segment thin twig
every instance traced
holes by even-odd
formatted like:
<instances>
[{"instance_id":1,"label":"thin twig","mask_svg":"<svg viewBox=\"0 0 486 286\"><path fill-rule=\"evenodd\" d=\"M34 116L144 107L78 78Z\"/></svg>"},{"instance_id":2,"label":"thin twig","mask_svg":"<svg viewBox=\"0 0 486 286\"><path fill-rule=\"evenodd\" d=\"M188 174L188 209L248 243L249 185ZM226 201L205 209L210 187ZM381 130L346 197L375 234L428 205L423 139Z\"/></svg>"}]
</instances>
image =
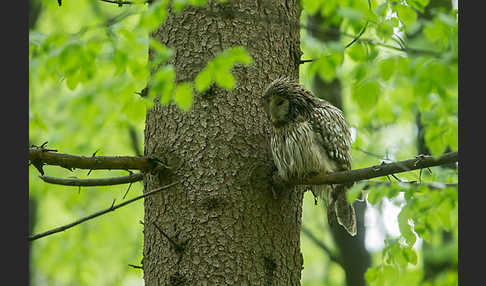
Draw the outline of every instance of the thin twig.
<instances>
[{"instance_id":1,"label":"thin twig","mask_svg":"<svg viewBox=\"0 0 486 286\"><path fill-rule=\"evenodd\" d=\"M135 129L133 126L129 126L128 128L129 136L131 140L132 148L137 156L142 156L142 153L139 146L139 142L136 130Z\"/></svg>"},{"instance_id":2,"label":"thin twig","mask_svg":"<svg viewBox=\"0 0 486 286\"><path fill-rule=\"evenodd\" d=\"M364 26L358 35L349 43L345 46L345 49L349 47L357 41L358 41L360 37L364 34L369 23L367 20ZM368 0L368 7L371 12L371 0Z\"/></svg>"},{"instance_id":3,"label":"thin twig","mask_svg":"<svg viewBox=\"0 0 486 286\"><path fill-rule=\"evenodd\" d=\"M385 185L389 186L393 184L401 184L413 186L421 186L421 185L429 187L431 189L443 189L447 187L458 187L458 183L448 183L436 182L432 182L424 183L426 182L409 181L405 181L395 182L397 183L392 182L373 180L362 180L368 184L381 185ZM366 189L367 187L363 188Z\"/></svg>"},{"instance_id":4,"label":"thin twig","mask_svg":"<svg viewBox=\"0 0 486 286\"><path fill-rule=\"evenodd\" d=\"M365 150L358 147L353 146L352 148L361 152L365 154L376 158L382 159L389 160L385 158L387 157L385 156L379 155Z\"/></svg>"},{"instance_id":5,"label":"thin twig","mask_svg":"<svg viewBox=\"0 0 486 286\"><path fill-rule=\"evenodd\" d=\"M69 186L103 186L123 184L131 183L143 180L143 173L138 173L129 175L117 177L107 178L89 179L67 178L59 178L47 176L39 176L44 182L53 184Z\"/></svg>"},{"instance_id":6,"label":"thin twig","mask_svg":"<svg viewBox=\"0 0 486 286\"><path fill-rule=\"evenodd\" d=\"M160 187L145 193L145 194L136 197L116 205L114 204L115 200L113 201L112 205L108 208L94 213L69 224L61 226L39 234L29 236L29 241L31 241L50 235L66 230L84 222L105 214L115 210L138 200L159 192L180 183L179 181Z\"/></svg>"},{"instance_id":7,"label":"thin twig","mask_svg":"<svg viewBox=\"0 0 486 286\"><path fill-rule=\"evenodd\" d=\"M134 265L132 264L128 264L128 266L136 269L142 269L143 271L144 267L142 266Z\"/></svg>"},{"instance_id":8,"label":"thin twig","mask_svg":"<svg viewBox=\"0 0 486 286\"><path fill-rule=\"evenodd\" d=\"M341 265L342 267L343 263L343 262L341 258L337 256L319 239L308 229L304 226L302 226L302 232L313 242L320 248L325 252L326 252L331 260Z\"/></svg>"},{"instance_id":9,"label":"thin twig","mask_svg":"<svg viewBox=\"0 0 486 286\"><path fill-rule=\"evenodd\" d=\"M132 185L132 183L130 183L122 199L125 199L127 194L128 194L129 191Z\"/></svg>"},{"instance_id":10,"label":"thin twig","mask_svg":"<svg viewBox=\"0 0 486 286\"><path fill-rule=\"evenodd\" d=\"M117 4L120 8L123 5L143 4L149 4L153 2L153 0L139 1L140 2L131 1L113 0L100 0L100 1L113 4Z\"/></svg>"},{"instance_id":11,"label":"thin twig","mask_svg":"<svg viewBox=\"0 0 486 286\"><path fill-rule=\"evenodd\" d=\"M361 36L363 35L366 30L367 26L369 22L367 21L362 29L358 35L349 43L344 47L345 49L349 47L357 41L358 41Z\"/></svg>"},{"instance_id":12,"label":"thin twig","mask_svg":"<svg viewBox=\"0 0 486 286\"><path fill-rule=\"evenodd\" d=\"M301 64L309 62L313 62L317 60L318 59L309 59L307 60L301 60L300 59L299 64Z\"/></svg>"},{"instance_id":13,"label":"thin twig","mask_svg":"<svg viewBox=\"0 0 486 286\"><path fill-rule=\"evenodd\" d=\"M171 238L160 228L159 227L154 221L153 224L159 232L160 233L173 245L176 251L182 251L184 249L183 246L182 246L177 243Z\"/></svg>"},{"instance_id":14,"label":"thin twig","mask_svg":"<svg viewBox=\"0 0 486 286\"><path fill-rule=\"evenodd\" d=\"M130 5L135 4L131 1L127 1L111 0L100 0L100 1L109 3L113 4L117 4L119 7L123 5Z\"/></svg>"}]
</instances>

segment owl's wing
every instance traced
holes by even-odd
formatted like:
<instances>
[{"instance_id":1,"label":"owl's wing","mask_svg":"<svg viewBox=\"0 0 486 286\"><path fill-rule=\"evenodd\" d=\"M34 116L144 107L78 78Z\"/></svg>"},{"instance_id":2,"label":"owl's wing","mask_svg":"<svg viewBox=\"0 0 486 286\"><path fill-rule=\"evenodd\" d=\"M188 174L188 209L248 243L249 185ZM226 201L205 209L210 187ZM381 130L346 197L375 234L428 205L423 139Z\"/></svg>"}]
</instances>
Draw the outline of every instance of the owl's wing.
<instances>
[{"instance_id":1,"label":"owl's wing","mask_svg":"<svg viewBox=\"0 0 486 286\"><path fill-rule=\"evenodd\" d=\"M316 105L315 112L312 113L312 125L319 141L326 151L328 156L336 162L340 170L348 170L351 168L349 151L351 146L351 135L347 124L342 113L338 108L319 98L315 98Z\"/></svg>"}]
</instances>

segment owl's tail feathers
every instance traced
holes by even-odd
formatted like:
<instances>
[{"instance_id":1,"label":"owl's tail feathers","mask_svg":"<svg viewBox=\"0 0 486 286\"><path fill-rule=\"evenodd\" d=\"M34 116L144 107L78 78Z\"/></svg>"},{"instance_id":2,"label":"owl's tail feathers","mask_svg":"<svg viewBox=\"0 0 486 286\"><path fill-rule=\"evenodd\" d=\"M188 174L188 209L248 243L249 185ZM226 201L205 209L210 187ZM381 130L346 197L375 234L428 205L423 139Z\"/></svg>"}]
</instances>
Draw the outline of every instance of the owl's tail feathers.
<instances>
[{"instance_id":1,"label":"owl's tail feathers","mask_svg":"<svg viewBox=\"0 0 486 286\"><path fill-rule=\"evenodd\" d=\"M339 224L342 225L351 236L355 236L357 232L357 227L355 211L353 205L349 203L347 199L345 190L341 190L337 192L337 198L334 205L335 213Z\"/></svg>"},{"instance_id":2,"label":"owl's tail feathers","mask_svg":"<svg viewBox=\"0 0 486 286\"><path fill-rule=\"evenodd\" d=\"M313 191L314 195L318 195L321 199L326 202L327 216L329 225L333 225L337 221L351 236L355 236L357 232L357 228L355 211L353 205L348 202L346 195L346 187L342 185L336 185L332 186L324 185L317 186L313 186Z\"/></svg>"}]
</instances>

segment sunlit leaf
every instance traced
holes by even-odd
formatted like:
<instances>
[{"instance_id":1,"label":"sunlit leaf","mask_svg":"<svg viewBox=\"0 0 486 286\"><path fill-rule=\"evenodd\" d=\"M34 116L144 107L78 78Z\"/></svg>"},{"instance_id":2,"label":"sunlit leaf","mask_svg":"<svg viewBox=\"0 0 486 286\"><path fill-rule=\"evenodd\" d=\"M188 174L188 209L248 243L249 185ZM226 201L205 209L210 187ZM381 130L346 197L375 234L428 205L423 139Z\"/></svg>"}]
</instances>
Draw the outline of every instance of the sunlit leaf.
<instances>
[{"instance_id":1,"label":"sunlit leaf","mask_svg":"<svg viewBox=\"0 0 486 286\"><path fill-rule=\"evenodd\" d=\"M175 92L173 97L174 101L179 108L185 111L189 111L192 105L193 99L192 87L191 83L189 83L185 82L185 83L178 84L175 90Z\"/></svg>"},{"instance_id":2,"label":"sunlit leaf","mask_svg":"<svg viewBox=\"0 0 486 286\"><path fill-rule=\"evenodd\" d=\"M381 90L380 84L378 82L369 80L371 81L366 81L358 85L353 88L352 97L358 104L361 108L371 108L376 103Z\"/></svg>"},{"instance_id":3,"label":"sunlit leaf","mask_svg":"<svg viewBox=\"0 0 486 286\"><path fill-rule=\"evenodd\" d=\"M408 6L401 4L397 4L395 9L402 23L407 26L412 25L417 19L417 13L409 6Z\"/></svg>"}]
</instances>

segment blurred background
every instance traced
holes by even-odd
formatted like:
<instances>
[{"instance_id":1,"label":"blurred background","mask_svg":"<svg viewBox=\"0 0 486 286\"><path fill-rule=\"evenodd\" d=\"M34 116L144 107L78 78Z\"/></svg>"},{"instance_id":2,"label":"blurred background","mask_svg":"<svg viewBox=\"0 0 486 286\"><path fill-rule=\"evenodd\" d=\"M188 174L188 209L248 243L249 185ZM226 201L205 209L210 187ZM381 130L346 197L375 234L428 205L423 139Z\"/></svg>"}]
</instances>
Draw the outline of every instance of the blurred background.
<instances>
[{"instance_id":1,"label":"blurred background","mask_svg":"<svg viewBox=\"0 0 486 286\"><path fill-rule=\"evenodd\" d=\"M343 110L353 132L352 168L362 168L386 162L410 159L419 154L440 155L458 148L457 99L457 1L439 0L380 1L354 0L302 0L301 37L302 59L314 60L301 64L300 81L318 96L326 99ZM119 5L98 0L56 2L51 0L29 0L29 146L44 143L62 153L81 155L143 155L143 136L145 113L152 103L138 94L146 85L150 70L147 62L150 43L147 28L158 24L146 16L147 5ZM394 177L374 179L385 183L357 182L349 192L349 199L354 200L363 189L366 194L366 201L354 201L359 218L358 236L352 239L343 236L339 229L330 229L323 206L315 206L312 193L305 193L301 247L304 259L301 285L457 285L457 191L457 164L398 174ZM30 243L30 285L143 285L142 271L129 265L141 265L143 243L143 205L140 201L66 231ZM129 185L81 188L52 185L43 182L35 168L29 167L30 232L34 234L68 223L110 206L113 200L121 201ZM88 178L128 175L122 171L72 171L45 165L44 170L48 176ZM143 184L138 182L131 185L127 199L142 194ZM159 46L159 54L162 58L170 56L170 52ZM404 184L397 180L430 183L418 185Z\"/></svg>"}]
</instances>

